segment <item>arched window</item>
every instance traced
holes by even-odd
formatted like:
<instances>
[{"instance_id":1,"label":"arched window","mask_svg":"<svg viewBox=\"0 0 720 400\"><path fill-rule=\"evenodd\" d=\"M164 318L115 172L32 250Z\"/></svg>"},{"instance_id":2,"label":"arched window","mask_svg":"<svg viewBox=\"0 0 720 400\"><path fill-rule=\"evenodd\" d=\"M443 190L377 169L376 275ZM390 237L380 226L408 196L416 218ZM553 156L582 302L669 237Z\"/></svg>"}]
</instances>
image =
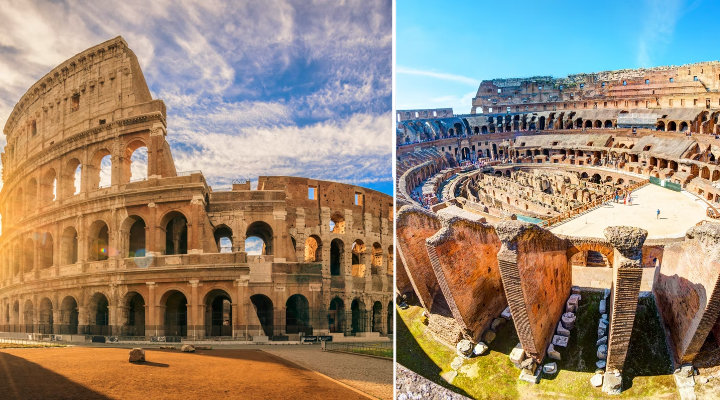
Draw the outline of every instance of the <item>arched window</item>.
<instances>
[{"instance_id":1,"label":"arched window","mask_svg":"<svg viewBox=\"0 0 720 400\"><path fill-rule=\"evenodd\" d=\"M95 293L90 300L88 308L88 333L92 335L110 335L109 324L109 302L106 296L101 293Z\"/></svg>"},{"instance_id":2,"label":"arched window","mask_svg":"<svg viewBox=\"0 0 720 400\"><path fill-rule=\"evenodd\" d=\"M233 244L232 240L233 236L232 230L226 225L220 225L215 229L214 234L215 241L219 252L222 253L229 253L233 252Z\"/></svg>"},{"instance_id":3,"label":"arched window","mask_svg":"<svg viewBox=\"0 0 720 400\"><path fill-rule=\"evenodd\" d=\"M25 244L23 252L24 256L24 272L27 273L33 271L35 267L35 246L34 241L30 238L25 239Z\"/></svg>"},{"instance_id":4,"label":"arched window","mask_svg":"<svg viewBox=\"0 0 720 400\"><path fill-rule=\"evenodd\" d=\"M305 254L305 262L317 262L322 261L322 242L320 238L316 235L312 235L306 239L304 254Z\"/></svg>"},{"instance_id":5,"label":"arched window","mask_svg":"<svg viewBox=\"0 0 720 400\"><path fill-rule=\"evenodd\" d=\"M183 214L179 212L172 212L163 219L167 221L165 224L165 232L166 236L165 245L165 254L168 255L187 254L187 220Z\"/></svg>"},{"instance_id":6,"label":"arched window","mask_svg":"<svg viewBox=\"0 0 720 400\"><path fill-rule=\"evenodd\" d=\"M342 270L344 246L343 242L339 239L333 239L331 243L330 256L330 270L332 276L340 276Z\"/></svg>"},{"instance_id":7,"label":"arched window","mask_svg":"<svg viewBox=\"0 0 720 400\"><path fill-rule=\"evenodd\" d=\"M359 332L366 332L368 327L367 326L367 313L364 302L357 297L351 304L351 311L352 323L351 321L352 332L356 333Z\"/></svg>"},{"instance_id":8,"label":"arched window","mask_svg":"<svg viewBox=\"0 0 720 400\"><path fill-rule=\"evenodd\" d=\"M90 226L89 233L89 259L92 261L98 261L107 260L109 256L109 251L108 247L109 243L109 230L107 224L103 221L96 221Z\"/></svg>"},{"instance_id":9,"label":"arched window","mask_svg":"<svg viewBox=\"0 0 720 400\"><path fill-rule=\"evenodd\" d=\"M130 216L128 223L132 222L128 231L128 257L145 257L146 253L146 224L144 220L137 216Z\"/></svg>"},{"instance_id":10,"label":"arched window","mask_svg":"<svg viewBox=\"0 0 720 400\"><path fill-rule=\"evenodd\" d=\"M60 308L61 313L60 316L60 326L58 334L78 334L78 325L79 315L77 301L71 296L67 296L62 300Z\"/></svg>"},{"instance_id":11,"label":"arched window","mask_svg":"<svg viewBox=\"0 0 720 400\"><path fill-rule=\"evenodd\" d=\"M337 212L332 214L330 223L329 224L331 233L341 234L345 234L345 221L344 217L341 213Z\"/></svg>"},{"instance_id":12,"label":"arched window","mask_svg":"<svg viewBox=\"0 0 720 400\"><path fill-rule=\"evenodd\" d=\"M273 255L273 231L269 224L262 221L257 221L250 224L247 229L245 242L246 252L252 255Z\"/></svg>"},{"instance_id":13,"label":"arched window","mask_svg":"<svg viewBox=\"0 0 720 400\"><path fill-rule=\"evenodd\" d=\"M105 149L103 149L96 152L92 159L90 166L91 169L89 174L91 186L93 189L109 187L111 185L112 175L112 158L109 151Z\"/></svg>"},{"instance_id":14,"label":"arched window","mask_svg":"<svg viewBox=\"0 0 720 400\"><path fill-rule=\"evenodd\" d=\"M73 158L67 163L65 168L62 172L60 183L60 197L69 197L77 194L81 192L82 169L82 165L78 159Z\"/></svg>"},{"instance_id":15,"label":"arched window","mask_svg":"<svg viewBox=\"0 0 720 400\"><path fill-rule=\"evenodd\" d=\"M266 336L271 337L273 336L274 328L274 319L273 302L266 296L261 294L257 294L250 297L250 299L257 314L258 319L261 325L260 327L256 327L262 329Z\"/></svg>"},{"instance_id":16,"label":"arched window","mask_svg":"<svg viewBox=\"0 0 720 400\"><path fill-rule=\"evenodd\" d=\"M291 334L303 332L306 334L312 334L312 328L310 324L309 303L307 299L302 294L296 294L290 297L289 297L286 303L286 332Z\"/></svg>"},{"instance_id":17,"label":"arched window","mask_svg":"<svg viewBox=\"0 0 720 400\"><path fill-rule=\"evenodd\" d=\"M40 264L40 268L47 268L53 266L54 262L53 247L53 238L51 234L46 232L47 233L40 234L38 238L38 245Z\"/></svg>"},{"instance_id":18,"label":"arched window","mask_svg":"<svg viewBox=\"0 0 720 400\"><path fill-rule=\"evenodd\" d=\"M44 334L53 334L53 308L51 300L46 297L41 300L39 305L38 324L38 332Z\"/></svg>"},{"instance_id":19,"label":"arched window","mask_svg":"<svg viewBox=\"0 0 720 400\"><path fill-rule=\"evenodd\" d=\"M78 238L76 230L72 227L68 227L63 230L61 245L61 265L73 264L77 263L78 259Z\"/></svg>"},{"instance_id":20,"label":"arched window","mask_svg":"<svg viewBox=\"0 0 720 400\"><path fill-rule=\"evenodd\" d=\"M52 202L56 200L57 196L57 180L56 173L54 169L49 169L43 176L41 187L41 201L44 205Z\"/></svg>"},{"instance_id":21,"label":"arched window","mask_svg":"<svg viewBox=\"0 0 720 400\"><path fill-rule=\"evenodd\" d=\"M343 332L345 324L345 313L344 302L338 297L334 297L330 303L328 317L329 331L335 333Z\"/></svg>"},{"instance_id":22,"label":"arched window","mask_svg":"<svg viewBox=\"0 0 720 400\"><path fill-rule=\"evenodd\" d=\"M205 308L206 312L205 319L205 324L206 336L211 337L228 336L232 336L233 323L232 316L232 301L230 295L223 290L217 289L211 291L206 295L205 302Z\"/></svg>"},{"instance_id":23,"label":"arched window","mask_svg":"<svg viewBox=\"0 0 720 400\"><path fill-rule=\"evenodd\" d=\"M31 178L27 186L25 191L26 195L26 210L30 211L31 210L37 210L37 196L38 186L36 178Z\"/></svg>"},{"instance_id":24,"label":"arched window","mask_svg":"<svg viewBox=\"0 0 720 400\"><path fill-rule=\"evenodd\" d=\"M167 336L178 336L182 337L187 336L187 298L183 293L176 290L172 290L164 295L165 299L164 334Z\"/></svg>"},{"instance_id":25,"label":"arched window","mask_svg":"<svg viewBox=\"0 0 720 400\"><path fill-rule=\"evenodd\" d=\"M366 251L366 247L362 240L358 239L353 242L351 251L352 255L352 276L359 277L364 277L366 267L364 263L363 256Z\"/></svg>"},{"instance_id":26,"label":"arched window","mask_svg":"<svg viewBox=\"0 0 720 400\"><path fill-rule=\"evenodd\" d=\"M126 182L132 182L144 180L148 179L148 151L145 143L139 140L135 140L126 147L124 160L123 161L123 176L126 177Z\"/></svg>"},{"instance_id":27,"label":"arched window","mask_svg":"<svg viewBox=\"0 0 720 400\"><path fill-rule=\"evenodd\" d=\"M143 298L138 292L131 292L126 295L125 307L127 311L125 320L123 326L123 334L129 336L145 336L145 303Z\"/></svg>"}]
</instances>

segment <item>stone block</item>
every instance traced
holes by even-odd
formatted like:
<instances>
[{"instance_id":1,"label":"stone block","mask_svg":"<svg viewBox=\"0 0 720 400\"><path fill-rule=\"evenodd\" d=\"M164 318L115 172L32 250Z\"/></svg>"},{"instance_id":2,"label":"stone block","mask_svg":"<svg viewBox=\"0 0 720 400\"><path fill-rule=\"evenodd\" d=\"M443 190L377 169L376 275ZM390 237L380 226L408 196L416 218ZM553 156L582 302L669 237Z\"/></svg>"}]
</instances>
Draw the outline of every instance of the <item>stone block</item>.
<instances>
[{"instance_id":1,"label":"stone block","mask_svg":"<svg viewBox=\"0 0 720 400\"><path fill-rule=\"evenodd\" d=\"M556 350L555 349L553 344L552 343L548 346L547 353L548 357L555 360L561 360L561 354Z\"/></svg>"},{"instance_id":2,"label":"stone block","mask_svg":"<svg viewBox=\"0 0 720 400\"><path fill-rule=\"evenodd\" d=\"M597 353L597 357L600 359L604 360L607 358L607 354L608 346L605 344L601 344L603 345L598 346Z\"/></svg>"},{"instance_id":3,"label":"stone block","mask_svg":"<svg viewBox=\"0 0 720 400\"><path fill-rule=\"evenodd\" d=\"M195 352L195 348L194 346L189 344L186 344L181 347L181 351L184 352L193 353Z\"/></svg>"},{"instance_id":4,"label":"stone block","mask_svg":"<svg viewBox=\"0 0 720 400\"><path fill-rule=\"evenodd\" d=\"M562 336L569 337L570 335L570 331L564 327L563 328L563 324L560 322L559 321L556 331L557 334Z\"/></svg>"},{"instance_id":5,"label":"stone block","mask_svg":"<svg viewBox=\"0 0 720 400\"><path fill-rule=\"evenodd\" d=\"M567 312L562 315L561 320L563 325L566 329L571 330L574 328L574 324L576 320L576 315L573 313Z\"/></svg>"},{"instance_id":6,"label":"stone block","mask_svg":"<svg viewBox=\"0 0 720 400\"><path fill-rule=\"evenodd\" d=\"M520 367L521 362L525 359L525 353L520 343L518 343L512 351L511 351L509 356L511 361L517 368L521 368Z\"/></svg>"},{"instance_id":7,"label":"stone block","mask_svg":"<svg viewBox=\"0 0 720 400\"><path fill-rule=\"evenodd\" d=\"M487 330L483 335L482 340L488 344L495 340L496 334L495 332L491 330Z\"/></svg>"},{"instance_id":8,"label":"stone block","mask_svg":"<svg viewBox=\"0 0 720 400\"><path fill-rule=\"evenodd\" d=\"M558 335L554 335L552 340L552 344L555 346L563 347L567 347L568 341L568 337Z\"/></svg>"},{"instance_id":9,"label":"stone block","mask_svg":"<svg viewBox=\"0 0 720 400\"><path fill-rule=\"evenodd\" d=\"M474 348L473 351L473 355L474 355L478 356L483 354L488 350L488 346L484 343L483 342L479 342Z\"/></svg>"},{"instance_id":10,"label":"stone block","mask_svg":"<svg viewBox=\"0 0 720 400\"><path fill-rule=\"evenodd\" d=\"M509 306L501 313L501 317L507 320L511 320L512 318L512 317Z\"/></svg>"},{"instance_id":11,"label":"stone block","mask_svg":"<svg viewBox=\"0 0 720 400\"><path fill-rule=\"evenodd\" d=\"M453 360L450 365L452 369L453 370L457 370L463 365L465 358L462 356L456 356Z\"/></svg>"},{"instance_id":12,"label":"stone block","mask_svg":"<svg viewBox=\"0 0 720 400\"><path fill-rule=\"evenodd\" d=\"M599 374L596 374L591 377L590 382L594 387L599 387L603 385L603 375Z\"/></svg>"},{"instance_id":13,"label":"stone block","mask_svg":"<svg viewBox=\"0 0 720 400\"><path fill-rule=\"evenodd\" d=\"M531 373L528 369L522 369L520 373L519 379L527 382L536 384L539 383L540 378L540 374L542 370L543 369L537 368L532 371ZM535 365L534 362L533 365Z\"/></svg>"},{"instance_id":14,"label":"stone block","mask_svg":"<svg viewBox=\"0 0 720 400\"><path fill-rule=\"evenodd\" d=\"M597 346L604 345L602 344L607 345L607 336L604 336L597 340L596 345Z\"/></svg>"},{"instance_id":15,"label":"stone block","mask_svg":"<svg viewBox=\"0 0 720 400\"><path fill-rule=\"evenodd\" d=\"M599 311L601 314L605 314L607 310L606 309L606 300L604 299L600 301L599 307Z\"/></svg>"},{"instance_id":16,"label":"stone block","mask_svg":"<svg viewBox=\"0 0 720 400\"><path fill-rule=\"evenodd\" d=\"M597 332L598 334L598 338L599 338L607 335L606 329L599 327Z\"/></svg>"},{"instance_id":17,"label":"stone block","mask_svg":"<svg viewBox=\"0 0 720 400\"><path fill-rule=\"evenodd\" d=\"M462 339L464 340L459 341L456 346L456 351L459 356L468 357L471 355L474 346L470 340Z\"/></svg>"},{"instance_id":18,"label":"stone block","mask_svg":"<svg viewBox=\"0 0 720 400\"><path fill-rule=\"evenodd\" d=\"M134 363L138 363L145 362L145 353L143 349L139 348L133 348L129 353L129 362Z\"/></svg>"},{"instance_id":19,"label":"stone block","mask_svg":"<svg viewBox=\"0 0 720 400\"><path fill-rule=\"evenodd\" d=\"M611 394L620 394L622 390L622 378L619 372L606 372L603 377L602 390L604 393Z\"/></svg>"},{"instance_id":20,"label":"stone block","mask_svg":"<svg viewBox=\"0 0 720 400\"><path fill-rule=\"evenodd\" d=\"M543 365L543 372L547 374L552 374L550 375L557 373L557 364L554 362L553 362Z\"/></svg>"},{"instance_id":21,"label":"stone block","mask_svg":"<svg viewBox=\"0 0 720 400\"><path fill-rule=\"evenodd\" d=\"M606 361L604 360L598 360L596 363L596 367L600 369L604 369L606 366Z\"/></svg>"},{"instance_id":22,"label":"stone block","mask_svg":"<svg viewBox=\"0 0 720 400\"><path fill-rule=\"evenodd\" d=\"M491 325L491 329L496 332L497 332L498 328L506 322L506 319L502 318L496 318L492 321Z\"/></svg>"}]
</instances>

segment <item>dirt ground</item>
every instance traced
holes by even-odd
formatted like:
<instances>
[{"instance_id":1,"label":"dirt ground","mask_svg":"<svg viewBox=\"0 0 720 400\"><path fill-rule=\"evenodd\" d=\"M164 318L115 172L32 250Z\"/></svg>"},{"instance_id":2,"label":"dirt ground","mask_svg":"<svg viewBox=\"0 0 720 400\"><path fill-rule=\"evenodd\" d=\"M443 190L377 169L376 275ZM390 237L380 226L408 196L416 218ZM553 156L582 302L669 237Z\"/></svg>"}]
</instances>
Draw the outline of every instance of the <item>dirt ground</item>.
<instances>
[{"instance_id":1,"label":"dirt ground","mask_svg":"<svg viewBox=\"0 0 720 400\"><path fill-rule=\"evenodd\" d=\"M219 349L200 351L193 354L174 351L146 350L146 364L132 364L128 362L128 349L71 347L67 348L8 349L0 350L0 398L7 399L194 399L221 398L264 399L290 399L313 398L351 400L368 397L307 369L261 350L231 350Z\"/></svg>"}]
</instances>

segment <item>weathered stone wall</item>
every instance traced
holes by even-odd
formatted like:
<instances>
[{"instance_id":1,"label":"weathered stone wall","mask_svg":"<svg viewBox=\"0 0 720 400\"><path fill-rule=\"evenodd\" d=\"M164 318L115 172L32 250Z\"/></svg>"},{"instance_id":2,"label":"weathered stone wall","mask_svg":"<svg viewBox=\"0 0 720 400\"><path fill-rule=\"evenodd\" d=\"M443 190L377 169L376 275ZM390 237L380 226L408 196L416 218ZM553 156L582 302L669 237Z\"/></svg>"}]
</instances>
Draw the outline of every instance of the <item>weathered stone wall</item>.
<instances>
[{"instance_id":1,"label":"weathered stone wall","mask_svg":"<svg viewBox=\"0 0 720 400\"><path fill-rule=\"evenodd\" d=\"M547 347L552 339L556 325L564 311L566 301L570 293L572 277L570 264L566 255L568 243L537 225L515 221L507 221L499 224L496 229L502 245L498 258L503 285L519 338L525 352L539 363L543 360Z\"/></svg>"},{"instance_id":2,"label":"weathered stone wall","mask_svg":"<svg viewBox=\"0 0 720 400\"><path fill-rule=\"evenodd\" d=\"M498 316L507 305L497 262L497 253L500 248L500 242L494 228L489 225L456 217L443 220L443 228L427 240L427 248L434 271L449 307L457 322L466 329L474 340L478 341L484 330L488 328L493 319Z\"/></svg>"},{"instance_id":3,"label":"weathered stone wall","mask_svg":"<svg viewBox=\"0 0 720 400\"><path fill-rule=\"evenodd\" d=\"M720 308L720 292L718 288L720 277L720 224L705 224L688 230L685 242L669 244L665 249L664 259L656 278L656 282L653 290L664 322L670 332L675 352L680 362L692 362L716 321Z\"/></svg>"}]
</instances>

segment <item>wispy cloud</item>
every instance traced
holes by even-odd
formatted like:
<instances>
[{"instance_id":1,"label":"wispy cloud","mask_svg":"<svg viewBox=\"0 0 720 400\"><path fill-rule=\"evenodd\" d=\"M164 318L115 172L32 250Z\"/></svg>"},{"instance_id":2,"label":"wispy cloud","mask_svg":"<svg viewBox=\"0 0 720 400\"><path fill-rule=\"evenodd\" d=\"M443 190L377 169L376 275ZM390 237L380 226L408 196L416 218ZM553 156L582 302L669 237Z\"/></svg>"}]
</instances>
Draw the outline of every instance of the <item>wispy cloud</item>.
<instances>
[{"instance_id":1,"label":"wispy cloud","mask_svg":"<svg viewBox=\"0 0 720 400\"><path fill-rule=\"evenodd\" d=\"M671 42L678 20L683 16L684 0L669 0L663 1L645 0L643 16L640 20L642 24L642 28L638 37L637 52L637 56L636 61L639 67L649 67L654 65L653 60L653 55L664 51Z\"/></svg>"},{"instance_id":2,"label":"wispy cloud","mask_svg":"<svg viewBox=\"0 0 720 400\"><path fill-rule=\"evenodd\" d=\"M475 86L479 85L479 80L460 75L430 71L410 68L407 67L397 66L395 71L399 74L404 74L422 76L434 78L442 80L457 82L471 86Z\"/></svg>"},{"instance_id":3,"label":"wispy cloud","mask_svg":"<svg viewBox=\"0 0 720 400\"><path fill-rule=\"evenodd\" d=\"M359 183L391 180L391 64L392 24L390 0L354 0L337 3L332 1L270 0L262 2L226 2L218 0L155 1L131 0L116 2L12 1L0 8L0 102L0 122L3 126L15 103L34 82L58 64L86 48L121 34L137 55L153 96L164 100L168 108L168 137L179 169L204 170L211 183L224 184L235 178L275 174L297 175Z\"/></svg>"}]
</instances>

